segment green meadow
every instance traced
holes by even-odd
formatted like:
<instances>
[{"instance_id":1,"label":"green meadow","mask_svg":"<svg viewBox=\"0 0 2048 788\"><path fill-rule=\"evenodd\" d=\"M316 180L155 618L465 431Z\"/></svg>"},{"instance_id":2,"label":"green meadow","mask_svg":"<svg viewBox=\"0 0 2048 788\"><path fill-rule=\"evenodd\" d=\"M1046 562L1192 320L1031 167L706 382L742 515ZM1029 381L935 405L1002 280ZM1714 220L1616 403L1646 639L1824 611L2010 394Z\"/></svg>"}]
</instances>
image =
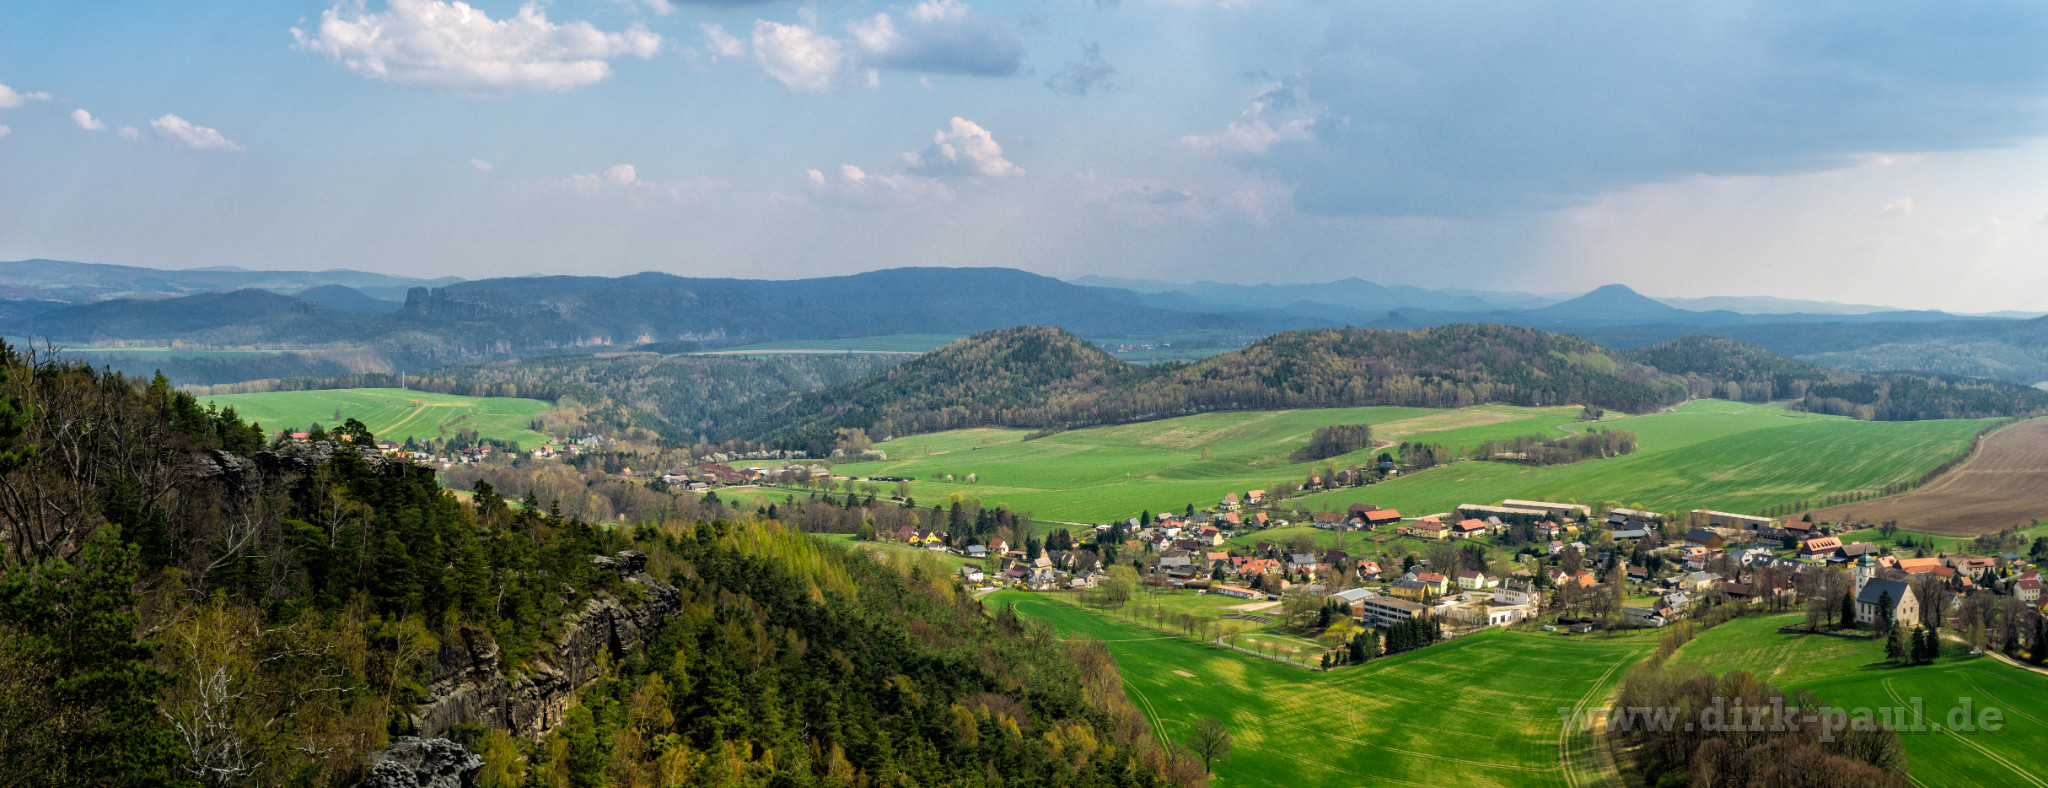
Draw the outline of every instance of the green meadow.
<instances>
[{"instance_id":1,"label":"green meadow","mask_svg":"<svg viewBox=\"0 0 2048 788\"><path fill-rule=\"evenodd\" d=\"M1217 413L1064 432L1026 441L1027 430L970 429L907 437L879 444L890 460L836 465L834 472L857 476L911 476L914 497L935 502L957 492L1058 522L1101 522L1149 511L1214 506L1224 493L1295 484L1326 463L1299 463L1290 457L1319 425L1371 423L1376 441L1416 440L1459 448L1522 436L1553 437L1584 430L1576 407L1538 408L1490 405L1450 410L1388 407ZM1491 503L1507 498L1613 500L1663 511L1698 507L1744 512L1835 492L1874 491L1892 482L1912 481L1963 449L1988 420L1868 422L1793 412L1774 406L1701 399L1657 414L1604 419L1600 426L1636 433L1638 450L1630 456L1541 468L1490 462L1459 462L1378 484L1294 499L1288 507L1341 510L1356 502L1398 509L1409 515L1447 511L1460 503ZM1338 466L1367 463L1379 450L1366 450L1325 461Z\"/></svg>"},{"instance_id":2,"label":"green meadow","mask_svg":"<svg viewBox=\"0 0 2048 788\"><path fill-rule=\"evenodd\" d=\"M224 395L206 399L221 407L234 407L244 420L259 422L269 434L282 430L303 431L317 423L330 430L349 417L360 420L381 439L403 442L407 438L445 438L465 426L485 438L518 442L527 447L537 446L549 437L528 428L535 416L553 406L536 399L456 396L399 389L344 389Z\"/></svg>"},{"instance_id":3,"label":"green meadow","mask_svg":"<svg viewBox=\"0 0 2048 788\"><path fill-rule=\"evenodd\" d=\"M1881 642L1777 633L1778 626L1802 623L1800 615L1743 618L1702 633L1673 656L1673 663L1695 665L1715 673L1742 669L1787 689L1811 691L1826 704L1840 708L1917 708L1928 730L1900 732L1915 786L1953 785L1966 776L1972 786L2038 788L2044 785L2043 753L2048 753L2048 676L2014 667L1992 657L1959 655L1953 642L1943 657L1930 665L1897 668L1886 663ZM1982 710L1995 708L2001 718L1999 730L1950 730L1950 717L1967 703L1972 721L1983 722Z\"/></svg>"},{"instance_id":4,"label":"green meadow","mask_svg":"<svg viewBox=\"0 0 2048 788\"><path fill-rule=\"evenodd\" d=\"M1215 785L1304 786L1308 785L1472 787L1487 786L1575 786L1616 782L1618 775L1590 732L1566 729L1561 711L1599 705L1628 666L1649 653L1651 640L1584 641L1549 635L1493 630L1358 666L1320 672L1193 642L1101 616L1050 596L1004 591L987 598L993 606L1013 606L1025 619L1050 624L1060 636L1103 640L1116 657L1130 699L1148 716L1161 738L1181 742L1199 719L1215 715L1225 723L1234 740L1233 754L1214 765Z\"/></svg>"}]
</instances>

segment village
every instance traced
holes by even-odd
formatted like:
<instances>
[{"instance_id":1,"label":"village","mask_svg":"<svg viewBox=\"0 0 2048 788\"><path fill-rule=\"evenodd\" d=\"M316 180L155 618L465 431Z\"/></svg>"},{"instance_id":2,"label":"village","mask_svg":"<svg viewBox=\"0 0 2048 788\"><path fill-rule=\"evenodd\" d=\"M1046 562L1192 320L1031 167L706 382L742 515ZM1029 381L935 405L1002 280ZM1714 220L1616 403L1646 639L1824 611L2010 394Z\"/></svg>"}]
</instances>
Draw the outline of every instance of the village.
<instances>
[{"instance_id":1,"label":"village","mask_svg":"<svg viewBox=\"0 0 2048 788\"><path fill-rule=\"evenodd\" d=\"M1679 514L1546 501L1508 500L1415 517L1359 503L1342 512L1281 512L1270 508L1265 490L1228 494L1209 509L1133 517L1023 544L950 538L945 532L902 528L878 538L965 559L956 577L967 588L1079 594L1099 605L1142 594L1153 603L1192 596L1213 601L1178 606L1208 612L1209 623L1182 621L1181 628L1213 640L1230 623L1322 644L1342 664L1351 641L1368 628L1392 650L1391 630L1422 624L1447 639L1493 627L1509 627L1580 636L1663 627L1687 620L1706 627L1752 612L1804 612L1808 630L1892 640L1902 660L1941 633L1976 650L2020 639L1998 628L2022 609L2046 607L2037 563L2042 548L1985 536L1986 552L1934 552L1890 544L1884 527L1776 519L1702 509Z\"/></svg>"}]
</instances>

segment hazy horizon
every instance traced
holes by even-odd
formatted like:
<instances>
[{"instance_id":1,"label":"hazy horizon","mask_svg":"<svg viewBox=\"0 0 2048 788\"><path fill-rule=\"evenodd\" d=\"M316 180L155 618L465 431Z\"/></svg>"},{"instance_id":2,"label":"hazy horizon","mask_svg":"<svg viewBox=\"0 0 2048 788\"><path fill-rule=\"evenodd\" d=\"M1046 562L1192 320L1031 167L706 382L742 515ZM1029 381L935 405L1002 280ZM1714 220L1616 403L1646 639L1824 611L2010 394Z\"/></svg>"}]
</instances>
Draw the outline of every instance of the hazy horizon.
<instances>
[{"instance_id":1,"label":"hazy horizon","mask_svg":"<svg viewBox=\"0 0 2048 788\"><path fill-rule=\"evenodd\" d=\"M1354 277L1386 285L1565 294L1618 282L1659 298L1770 297L1962 312L2048 311L2048 133L2048 6L2004 3L1416 4L1168 0L847 2L311 0L113 7L29 0L0 9L0 259L44 258L163 268L350 269L423 278L636 273L788 279L906 266L1004 266L1070 280L1085 275L1170 281L1319 283Z\"/></svg>"}]
</instances>

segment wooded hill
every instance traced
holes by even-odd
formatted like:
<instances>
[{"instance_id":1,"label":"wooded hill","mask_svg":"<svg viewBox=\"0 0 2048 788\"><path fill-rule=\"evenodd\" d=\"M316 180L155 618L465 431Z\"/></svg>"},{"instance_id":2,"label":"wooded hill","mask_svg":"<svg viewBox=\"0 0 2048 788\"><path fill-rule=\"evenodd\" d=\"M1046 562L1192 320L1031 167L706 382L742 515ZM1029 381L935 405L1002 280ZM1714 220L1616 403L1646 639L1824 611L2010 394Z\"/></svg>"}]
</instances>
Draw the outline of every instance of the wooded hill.
<instances>
[{"instance_id":1,"label":"wooded hill","mask_svg":"<svg viewBox=\"0 0 2048 788\"><path fill-rule=\"evenodd\" d=\"M1021 327L977 334L898 366L844 384L808 393L725 427L721 437L761 440L811 451L828 450L840 429L860 428L875 439L982 425L1058 429L1148 420L1211 411L1395 405L1447 408L1489 403L1541 406L1579 404L1639 414L1695 397L1726 396L1735 399L1799 399L1798 408L1868 419L1900 420L2034 414L2048 409L2048 393L2001 382L1899 373L1873 374L1827 370L1727 340L1700 336L1620 355L1572 336L1493 324L1461 324L1406 331L1355 329L1299 331L1273 335L1246 348L1195 362L1144 367L1126 364L1067 332L1055 328Z\"/></svg>"},{"instance_id":2,"label":"wooded hill","mask_svg":"<svg viewBox=\"0 0 2048 788\"><path fill-rule=\"evenodd\" d=\"M1940 418L1970 418L2031 415L2048 410L2048 394L2034 388L1996 380L1911 372L1860 372L1832 369L1778 355L1753 345L1722 337L1692 336L1652 346L1621 352L1622 356L1683 378L1693 396L1756 402L1796 399L1795 407L1812 412L1851 416L1866 420L1905 421Z\"/></svg>"},{"instance_id":3,"label":"wooded hill","mask_svg":"<svg viewBox=\"0 0 2048 788\"><path fill-rule=\"evenodd\" d=\"M1125 699L1113 661L1100 645L1068 644L1009 615L991 616L934 562L882 562L695 496L678 496L661 519L607 527L553 513L551 502L479 485L467 501L442 488L431 468L379 457L368 429L350 419L347 440L264 446L260 432L159 382L148 386L72 363L23 358L0 344L0 565L0 786L357 785L373 752L400 733L451 734L479 748L482 788L528 785L967 785L1154 786L1200 779L1158 747L1145 716ZM940 515L887 507L930 528Z\"/></svg>"},{"instance_id":4,"label":"wooded hill","mask_svg":"<svg viewBox=\"0 0 2048 788\"><path fill-rule=\"evenodd\" d=\"M828 446L837 429L859 427L873 436L894 436L973 426L1003 426L1057 429L1155 419L1209 411L1390 405L1454 407L1493 402L1533 406L1584 404L1637 413L1683 400L1686 392L1680 380L1616 356L1575 337L1513 327L1473 324L1401 332L1364 329L1318 330L1276 334L1243 349L1196 362L1141 367L1119 361L1074 335L1055 328L1021 327L978 334L866 378L810 393L733 425L728 434L816 450Z\"/></svg>"}]
</instances>

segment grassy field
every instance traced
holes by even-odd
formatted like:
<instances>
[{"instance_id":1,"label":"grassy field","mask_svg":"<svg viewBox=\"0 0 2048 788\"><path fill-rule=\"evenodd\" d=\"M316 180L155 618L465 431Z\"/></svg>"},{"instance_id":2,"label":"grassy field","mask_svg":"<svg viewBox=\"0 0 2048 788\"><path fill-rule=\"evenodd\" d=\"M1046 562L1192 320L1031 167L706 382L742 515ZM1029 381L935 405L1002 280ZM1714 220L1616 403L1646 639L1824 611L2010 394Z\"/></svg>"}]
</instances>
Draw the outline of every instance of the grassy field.
<instances>
[{"instance_id":1,"label":"grassy field","mask_svg":"<svg viewBox=\"0 0 2048 788\"><path fill-rule=\"evenodd\" d=\"M863 476L910 476L921 480L913 485L913 496L936 501L955 491L1035 513L1041 518L1073 522L1102 522L1148 510L1214 506L1224 493L1295 484L1325 463L1298 463L1289 456L1305 444L1315 428L1332 424L1372 423L1377 440L1396 440L1446 431L1475 436L1485 429L1496 435L1555 432L1557 424L1572 421L1577 409L1483 406L1453 411L1392 407L1212 413L1150 422L1068 431L1026 442L1024 430L969 429L909 437L879 444L890 461L835 465L835 473ZM1369 461L1374 451L1366 450L1327 461L1341 466ZM937 480L947 473L961 480L950 484ZM979 475L976 485L963 483L969 473Z\"/></svg>"},{"instance_id":2,"label":"grassy field","mask_svg":"<svg viewBox=\"0 0 2048 788\"><path fill-rule=\"evenodd\" d=\"M1931 665L1896 669L1885 662L1881 642L1778 634L1777 627L1801 622L1800 615L1744 618L1705 632L1674 655L1674 663L1696 665L1715 673L1741 669L1789 689L1810 690L1829 705L1846 708L1912 707L1917 701L1927 723L1939 723L1941 730L1901 731L1914 784L1925 786L1957 784L1966 774L1968 785L2038 788L2043 785L2043 753L2048 753L2048 676L2015 668L1988 656L1961 656L1952 651ZM1966 702L1974 712L1996 707L2004 718L2001 730L1951 731L1950 714Z\"/></svg>"},{"instance_id":3,"label":"grassy field","mask_svg":"<svg viewBox=\"0 0 2048 788\"><path fill-rule=\"evenodd\" d=\"M898 561L915 563L928 562L944 573L957 572L960 567L970 563L977 563L992 572L997 568L992 561L973 561L965 557L954 554L915 548L896 542L857 542L852 534L810 534L815 538L838 544L847 545L866 552L886 562Z\"/></svg>"},{"instance_id":4,"label":"grassy field","mask_svg":"<svg viewBox=\"0 0 2048 788\"><path fill-rule=\"evenodd\" d=\"M839 474L915 477L913 496L936 501L955 491L1056 521L1097 523L1150 511L1213 506L1223 494L1298 482L1324 463L1298 463L1289 458L1319 425L1368 422L1381 441L1417 440L1457 447L1526 435L1553 437L1584 430L1576 408L1524 408L1490 405L1443 411L1393 407L1218 413L1065 432L1025 442L1023 430L971 429L908 437L880 444L890 461L836 465ZM1872 490L1918 477L1963 449L1985 421L1866 422L1794 412L1768 405L1701 400L1658 414L1607 419L1600 425L1637 434L1638 450L1627 457L1540 468L1489 462L1456 463L1367 487L1347 489L1294 500L1289 506L1338 510L1360 502L1416 514L1446 511L1459 504L1526 498L1585 501L1613 500L1661 511L1705 507L1742 512L1837 492ZM1368 450L1328 461L1338 465L1366 462L1376 452Z\"/></svg>"},{"instance_id":5,"label":"grassy field","mask_svg":"<svg viewBox=\"0 0 2048 788\"><path fill-rule=\"evenodd\" d=\"M259 422L270 434L285 428L300 432L317 423L330 430L347 418L358 418L380 438L402 442L409 437L421 439L445 437L466 426L485 438L514 441L531 448L547 440L546 435L528 429L534 416L552 407L546 402L532 399L467 397L396 389L346 389L225 395L207 399L222 407L232 406L246 420Z\"/></svg>"},{"instance_id":6,"label":"grassy field","mask_svg":"<svg viewBox=\"0 0 2048 788\"><path fill-rule=\"evenodd\" d=\"M834 352L907 353L926 353L962 337L955 335L933 334L897 334L869 337L836 339L790 340L758 343L719 349L714 353L789 352L829 353Z\"/></svg>"},{"instance_id":7,"label":"grassy field","mask_svg":"<svg viewBox=\"0 0 2048 788\"><path fill-rule=\"evenodd\" d=\"M1101 616L1046 595L999 592L988 598L992 605L1011 605L1027 619L1047 622L1064 636L1102 639L1116 656L1130 698L1146 713L1163 739L1182 741L1195 721L1212 715L1224 720L1234 739L1234 754L1215 765L1215 785L1308 786L1573 786L1608 783L1616 776L1587 732L1565 731L1559 710L1600 703L1626 667L1648 653L1650 641L1594 642L1496 630L1326 674L1175 638Z\"/></svg>"}]
</instances>

